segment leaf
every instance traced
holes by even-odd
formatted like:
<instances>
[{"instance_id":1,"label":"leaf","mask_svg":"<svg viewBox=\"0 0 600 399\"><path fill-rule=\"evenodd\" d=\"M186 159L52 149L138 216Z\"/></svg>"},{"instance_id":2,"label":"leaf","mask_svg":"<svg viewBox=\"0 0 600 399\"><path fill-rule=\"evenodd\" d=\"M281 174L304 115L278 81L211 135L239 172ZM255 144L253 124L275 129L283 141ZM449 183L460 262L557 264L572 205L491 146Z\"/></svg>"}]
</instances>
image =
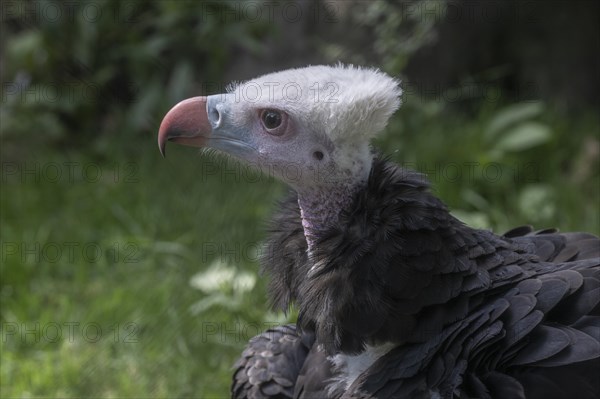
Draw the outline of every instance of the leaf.
<instances>
[{"instance_id":1,"label":"leaf","mask_svg":"<svg viewBox=\"0 0 600 399\"><path fill-rule=\"evenodd\" d=\"M494 147L494 150L507 151L520 151L535 147L545 143L551 138L551 131L549 127L539 122L525 122L504 133Z\"/></svg>"},{"instance_id":2,"label":"leaf","mask_svg":"<svg viewBox=\"0 0 600 399\"><path fill-rule=\"evenodd\" d=\"M461 191L461 198L468 204L474 207L480 211L485 211L489 209L490 205L488 201L482 196L471 188L468 188Z\"/></svg>"},{"instance_id":3,"label":"leaf","mask_svg":"<svg viewBox=\"0 0 600 399\"><path fill-rule=\"evenodd\" d=\"M552 186L542 184L529 184L521 192L518 199L519 209L527 219L527 222L542 222L551 219L556 213L555 198L555 192Z\"/></svg>"},{"instance_id":4,"label":"leaf","mask_svg":"<svg viewBox=\"0 0 600 399\"><path fill-rule=\"evenodd\" d=\"M16 69L24 68L28 70L34 70L40 60L46 60L47 56L47 52L44 48L44 36L39 30L25 30L21 34L15 35L9 40L5 44L7 51L7 59L11 60L8 66L9 68Z\"/></svg>"},{"instance_id":5,"label":"leaf","mask_svg":"<svg viewBox=\"0 0 600 399\"><path fill-rule=\"evenodd\" d=\"M510 126L528 120L541 114L544 108L542 102L532 102L530 103L519 103L508 106L497 112L488 125L485 134L486 141L490 141L502 131L506 129Z\"/></svg>"},{"instance_id":6,"label":"leaf","mask_svg":"<svg viewBox=\"0 0 600 399\"><path fill-rule=\"evenodd\" d=\"M219 307L227 309L233 311L239 309L244 303L240 300L224 294L220 292L216 292L196 302L190 306L190 312L195 316L203 313L207 311L213 307Z\"/></svg>"},{"instance_id":7,"label":"leaf","mask_svg":"<svg viewBox=\"0 0 600 399\"><path fill-rule=\"evenodd\" d=\"M452 215L464 223L471 227L482 229L489 229L491 225L491 222L486 214L482 212L472 212L461 210L452 210Z\"/></svg>"}]
</instances>

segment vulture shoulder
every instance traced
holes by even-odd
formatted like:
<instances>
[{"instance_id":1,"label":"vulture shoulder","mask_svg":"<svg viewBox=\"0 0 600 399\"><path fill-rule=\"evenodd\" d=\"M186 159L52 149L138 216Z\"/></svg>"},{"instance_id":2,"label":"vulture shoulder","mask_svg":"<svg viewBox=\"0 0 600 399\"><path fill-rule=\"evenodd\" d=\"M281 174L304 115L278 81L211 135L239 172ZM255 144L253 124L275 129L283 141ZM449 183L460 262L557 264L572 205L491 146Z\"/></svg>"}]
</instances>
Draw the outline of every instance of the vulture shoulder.
<instances>
[{"instance_id":1,"label":"vulture shoulder","mask_svg":"<svg viewBox=\"0 0 600 399\"><path fill-rule=\"evenodd\" d=\"M270 329L251 339L241 357L236 363L231 393L233 398L247 398L251 399L268 398L292 398L298 376L305 363L308 354L314 343L314 338L309 335L300 336L297 331L295 325L285 325Z\"/></svg>"},{"instance_id":2,"label":"vulture shoulder","mask_svg":"<svg viewBox=\"0 0 600 399\"><path fill-rule=\"evenodd\" d=\"M250 340L240 359L236 362L231 391L232 398L259 399L266 398L277 399L300 398L327 398L326 388L333 374L332 366L324 352L315 345L314 334L299 332L294 324L275 327L268 330Z\"/></svg>"}]
</instances>

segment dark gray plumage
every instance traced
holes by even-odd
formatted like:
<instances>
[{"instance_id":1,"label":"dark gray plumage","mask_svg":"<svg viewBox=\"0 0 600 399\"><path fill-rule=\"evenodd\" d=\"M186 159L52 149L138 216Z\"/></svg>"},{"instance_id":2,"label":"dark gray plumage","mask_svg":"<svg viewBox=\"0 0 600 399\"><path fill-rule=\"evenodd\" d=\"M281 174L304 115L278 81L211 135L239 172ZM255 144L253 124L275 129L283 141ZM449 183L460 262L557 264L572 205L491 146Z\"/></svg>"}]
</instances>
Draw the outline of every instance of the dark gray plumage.
<instances>
[{"instance_id":1,"label":"dark gray plumage","mask_svg":"<svg viewBox=\"0 0 600 399\"><path fill-rule=\"evenodd\" d=\"M353 204L342 212L339 222L318 237L317 251L309 260L297 202L293 195L283 204L271 227L271 235L263 265L270 277L274 308L285 310L295 301L299 309L299 337L308 334L317 339L311 350L321 355L306 358L303 372L295 364L291 369L298 372L294 396L287 390L287 397L323 397L324 387L336 372L326 357L340 352L359 353L368 345L390 342L399 344L374 363L347 388L331 391L331 397L358 398L510 398L596 398L600 392L598 373L600 365L600 242L595 236L582 233L559 233L553 230L534 232L530 227L522 227L499 236L487 231L469 228L450 215L444 204L429 192L427 183L421 175L401 169L387 161L375 160L367 187L356 195ZM233 384L241 384L239 368ZM239 366L252 360L244 356Z\"/></svg>"},{"instance_id":2,"label":"dark gray plumage","mask_svg":"<svg viewBox=\"0 0 600 399\"><path fill-rule=\"evenodd\" d=\"M268 398L287 398L292 397L298 374L303 366L308 352L315 342L309 334L299 335L294 324L270 329L260 335L253 338L235 366L236 370L234 375L232 389L232 396L237 397Z\"/></svg>"}]
</instances>

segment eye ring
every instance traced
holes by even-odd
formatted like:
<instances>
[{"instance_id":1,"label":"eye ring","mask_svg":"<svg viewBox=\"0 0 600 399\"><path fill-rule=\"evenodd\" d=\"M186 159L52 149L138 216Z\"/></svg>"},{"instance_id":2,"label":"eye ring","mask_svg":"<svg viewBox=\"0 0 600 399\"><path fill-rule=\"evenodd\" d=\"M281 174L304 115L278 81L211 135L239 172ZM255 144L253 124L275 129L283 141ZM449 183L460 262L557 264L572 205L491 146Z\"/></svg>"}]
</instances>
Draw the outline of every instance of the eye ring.
<instances>
[{"instance_id":1,"label":"eye ring","mask_svg":"<svg viewBox=\"0 0 600 399\"><path fill-rule=\"evenodd\" d=\"M271 135L276 136L282 136L286 132L287 124L287 113L274 109L269 108L261 110L259 115L261 123L266 132Z\"/></svg>"},{"instance_id":2,"label":"eye ring","mask_svg":"<svg viewBox=\"0 0 600 399\"><path fill-rule=\"evenodd\" d=\"M271 130L278 128L282 124L283 118L280 112L276 110L271 109L267 109L262 111L261 115L261 119L266 129Z\"/></svg>"}]
</instances>

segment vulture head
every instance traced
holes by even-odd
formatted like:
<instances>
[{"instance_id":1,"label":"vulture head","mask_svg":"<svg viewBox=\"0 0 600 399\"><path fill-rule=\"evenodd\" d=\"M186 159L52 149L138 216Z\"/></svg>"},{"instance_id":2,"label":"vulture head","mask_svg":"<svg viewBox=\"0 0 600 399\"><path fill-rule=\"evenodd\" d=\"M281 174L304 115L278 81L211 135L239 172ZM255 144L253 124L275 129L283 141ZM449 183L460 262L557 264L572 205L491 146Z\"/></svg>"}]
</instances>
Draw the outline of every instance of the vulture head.
<instances>
[{"instance_id":1,"label":"vulture head","mask_svg":"<svg viewBox=\"0 0 600 399\"><path fill-rule=\"evenodd\" d=\"M367 179L372 159L368 140L382 130L391 115L400 105L398 82L378 70L340 66L313 66L273 73L231 87L227 93L188 99L177 104L164 118L158 138L160 150L164 153L166 140L186 145L214 148L273 174L300 192L316 186L325 188L329 185L354 184Z\"/></svg>"},{"instance_id":2,"label":"vulture head","mask_svg":"<svg viewBox=\"0 0 600 399\"><path fill-rule=\"evenodd\" d=\"M185 145L210 148L223 152L276 177L291 186L298 194L308 241L312 231L335 220L336 214L351 198L353 193L365 184L368 178L373 158L368 141L384 128L392 114L400 105L400 93L399 82L379 70L338 65L334 66L312 66L273 73L230 87L227 93L187 99L174 106L165 117L160 127L158 141L160 150L164 156L166 142L171 141Z\"/></svg>"},{"instance_id":3,"label":"vulture head","mask_svg":"<svg viewBox=\"0 0 600 399\"><path fill-rule=\"evenodd\" d=\"M371 166L372 156L368 141L384 128L390 116L400 106L398 81L379 71L339 65L335 66L315 66L272 73L231 87L227 93L187 99L176 105L163 120L158 138L160 151L164 154L166 141L171 141L186 145L214 148L251 165L273 174L299 192L318 187L325 189L332 185L353 184L366 180Z\"/></svg>"}]
</instances>

